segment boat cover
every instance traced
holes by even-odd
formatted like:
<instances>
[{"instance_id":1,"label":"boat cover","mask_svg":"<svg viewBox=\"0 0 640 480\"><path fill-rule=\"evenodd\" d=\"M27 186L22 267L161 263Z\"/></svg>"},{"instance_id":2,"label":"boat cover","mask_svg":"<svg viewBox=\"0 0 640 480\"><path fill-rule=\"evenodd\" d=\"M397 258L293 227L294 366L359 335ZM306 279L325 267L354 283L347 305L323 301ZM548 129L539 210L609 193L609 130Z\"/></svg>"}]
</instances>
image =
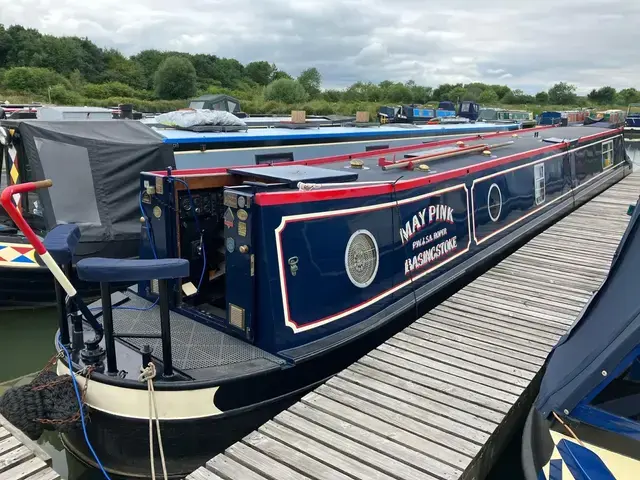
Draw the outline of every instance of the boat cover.
<instances>
[{"instance_id":1,"label":"boat cover","mask_svg":"<svg viewBox=\"0 0 640 480\"><path fill-rule=\"evenodd\" d=\"M633 214L613 258L610 271L598 290L591 298L570 330L560 340L550 355L535 406L545 419L552 411L560 412L572 409L603 380L602 371L613 372L616 367L640 342L640 300L637 277L640 266L640 199L636 204Z\"/></svg>"},{"instance_id":2,"label":"boat cover","mask_svg":"<svg viewBox=\"0 0 640 480\"><path fill-rule=\"evenodd\" d=\"M123 257L138 256L140 225L139 195L141 171L163 170L170 166L175 169L175 161L171 145L165 143L160 135L140 122L123 120L89 121L50 121L27 120L19 123L18 130L21 136L30 171L30 180L52 179L52 188L38 190L39 210L45 221L45 226L48 231L58 224L77 223L82 231L81 243L77 251L78 256L104 255Z\"/></svg>"}]
</instances>

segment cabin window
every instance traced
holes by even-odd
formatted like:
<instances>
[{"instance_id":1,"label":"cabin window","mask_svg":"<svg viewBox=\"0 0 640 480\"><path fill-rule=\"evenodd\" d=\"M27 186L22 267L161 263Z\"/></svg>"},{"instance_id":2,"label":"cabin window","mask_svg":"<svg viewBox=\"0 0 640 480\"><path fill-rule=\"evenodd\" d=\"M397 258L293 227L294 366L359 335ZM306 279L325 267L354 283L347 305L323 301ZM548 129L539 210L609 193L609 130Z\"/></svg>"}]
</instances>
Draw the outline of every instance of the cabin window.
<instances>
[{"instance_id":1,"label":"cabin window","mask_svg":"<svg viewBox=\"0 0 640 480\"><path fill-rule=\"evenodd\" d=\"M96 197L88 150L82 147L42 138L36 138L35 142L40 158L56 159L56 161L47 161L42 163L44 178L50 178L58 188L52 188L47 191L57 223L83 223L101 225L101 222ZM67 193L73 189L73 196Z\"/></svg>"},{"instance_id":2,"label":"cabin window","mask_svg":"<svg viewBox=\"0 0 640 480\"><path fill-rule=\"evenodd\" d=\"M640 356L637 356L626 369L625 369L616 377L611 380L588 404L592 406L619 417L635 421L640 421Z\"/></svg>"},{"instance_id":3,"label":"cabin window","mask_svg":"<svg viewBox=\"0 0 640 480\"><path fill-rule=\"evenodd\" d=\"M500 188L495 183L490 186L488 194L487 204L488 212L490 219L494 222L498 221L500 216L502 205L502 198Z\"/></svg>"},{"instance_id":4,"label":"cabin window","mask_svg":"<svg viewBox=\"0 0 640 480\"><path fill-rule=\"evenodd\" d=\"M371 146L366 146L365 149L366 152L384 149L388 149L389 147L389 145L369 145Z\"/></svg>"},{"instance_id":5,"label":"cabin window","mask_svg":"<svg viewBox=\"0 0 640 480\"><path fill-rule=\"evenodd\" d=\"M204 107L204 101L194 101L190 103L190 108L195 109L203 109Z\"/></svg>"},{"instance_id":6,"label":"cabin window","mask_svg":"<svg viewBox=\"0 0 640 480\"><path fill-rule=\"evenodd\" d=\"M282 152L284 153L260 154L255 154L255 160L256 164L267 164L293 161L294 157L292 152Z\"/></svg>"},{"instance_id":7,"label":"cabin window","mask_svg":"<svg viewBox=\"0 0 640 480\"><path fill-rule=\"evenodd\" d=\"M535 204L538 205L545 201L545 167L544 163L539 163L534 166L534 180L535 200Z\"/></svg>"},{"instance_id":8,"label":"cabin window","mask_svg":"<svg viewBox=\"0 0 640 480\"><path fill-rule=\"evenodd\" d=\"M602 148L602 161L603 169L610 168L613 164L613 139L603 143Z\"/></svg>"}]
</instances>

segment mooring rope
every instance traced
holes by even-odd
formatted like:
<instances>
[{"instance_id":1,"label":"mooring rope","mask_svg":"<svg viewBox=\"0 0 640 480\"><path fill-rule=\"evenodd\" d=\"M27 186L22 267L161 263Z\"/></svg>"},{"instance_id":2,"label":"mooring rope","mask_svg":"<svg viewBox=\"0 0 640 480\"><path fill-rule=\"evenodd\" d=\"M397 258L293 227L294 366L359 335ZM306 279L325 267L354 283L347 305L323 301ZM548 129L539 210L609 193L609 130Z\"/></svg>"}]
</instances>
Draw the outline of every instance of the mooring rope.
<instances>
[{"instance_id":1,"label":"mooring rope","mask_svg":"<svg viewBox=\"0 0 640 480\"><path fill-rule=\"evenodd\" d=\"M149 361L147 368L141 368L141 373L139 377L139 381L146 381L148 386L149 412L149 440L150 458L151 474L153 479L156 479L155 471L155 467L153 433L153 419L155 415L158 443L161 459L164 480L168 480L167 470L166 465L163 448L158 411L153 383L153 380L156 375L156 369L154 363Z\"/></svg>"}]
</instances>

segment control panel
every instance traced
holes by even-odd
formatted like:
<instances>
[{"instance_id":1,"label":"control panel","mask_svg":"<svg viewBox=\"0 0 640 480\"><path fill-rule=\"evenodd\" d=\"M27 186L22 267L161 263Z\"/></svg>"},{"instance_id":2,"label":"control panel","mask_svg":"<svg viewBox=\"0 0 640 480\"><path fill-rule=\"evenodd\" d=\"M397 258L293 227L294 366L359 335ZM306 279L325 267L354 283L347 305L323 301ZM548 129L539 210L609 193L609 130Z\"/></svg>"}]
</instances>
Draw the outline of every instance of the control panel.
<instances>
[{"instance_id":1,"label":"control panel","mask_svg":"<svg viewBox=\"0 0 640 480\"><path fill-rule=\"evenodd\" d=\"M255 296L255 257L252 240L254 200L253 192L248 188L239 187L225 189L223 199L224 211L223 216L227 272L227 321L230 326L244 333L245 338L252 341L254 334L252 322L254 314Z\"/></svg>"},{"instance_id":2,"label":"control panel","mask_svg":"<svg viewBox=\"0 0 640 480\"><path fill-rule=\"evenodd\" d=\"M181 257L190 260L190 276L188 280L184 279L183 283L191 282L199 292L189 301L195 304L206 303L223 311L226 307L224 300L225 292L224 276L226 269L224 250L222 188L201 190L180 191L178 197L179 240Z\"/></svg>"}]
</instances>

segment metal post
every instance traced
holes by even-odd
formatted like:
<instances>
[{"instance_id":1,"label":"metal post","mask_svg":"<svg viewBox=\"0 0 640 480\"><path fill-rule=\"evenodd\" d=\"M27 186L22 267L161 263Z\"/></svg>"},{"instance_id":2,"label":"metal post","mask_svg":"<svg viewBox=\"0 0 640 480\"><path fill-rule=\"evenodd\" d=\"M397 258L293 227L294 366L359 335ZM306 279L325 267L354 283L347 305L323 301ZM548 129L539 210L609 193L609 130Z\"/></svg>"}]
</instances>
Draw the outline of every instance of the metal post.
<instances>
[{"instance_id":1,"label":"metal post","mask_svg":"<svg viewBox=\"0 0 640 480\"><path fill-rule=\"evenodd\" d=\"M74 352L78 353L85 348L84 339L84 334L82 322L82 315L77 311L75 311L70 314L73 326L73 340L72 347Z\"/></svg>"},{"instance_id":2,"label":"metal post","mask_svg":"<svg viewBox=\"0 0 640 480\"><path fill-rule=\"evenodd\" d=\"M167 377L173 376L170 323L169 295L168 280L164 279L159 281L159 299L161 326L161 332L162 350L164 369L164 376Z\"/></svg>"},{"instance_id":3,"label":"metal post","mask_svg":"<svg viewBox=\"0 0 640 480\"><path fill-rule=\"evenodd\" d=\"M107 374L114 376L118 374L113 326L112 308L111 295L109 283L101 282L100 284L103 322L107 367Z\"/></svg>"},{"instance_id":4,"label":"metal post","mask_svg":"<svg viewBox=\"0 0 640 480\"><path fill-rule=\"evenodd\" d=\"M68 313L66 307L66 294L58 281L54 277L54 281L58 318L58 326L60 331L61 343L67 347L70 345L70 339L68 319ZM64 273L68 276L68 265L62 265L61 267Z\"/></svg>"}]
</instances>

